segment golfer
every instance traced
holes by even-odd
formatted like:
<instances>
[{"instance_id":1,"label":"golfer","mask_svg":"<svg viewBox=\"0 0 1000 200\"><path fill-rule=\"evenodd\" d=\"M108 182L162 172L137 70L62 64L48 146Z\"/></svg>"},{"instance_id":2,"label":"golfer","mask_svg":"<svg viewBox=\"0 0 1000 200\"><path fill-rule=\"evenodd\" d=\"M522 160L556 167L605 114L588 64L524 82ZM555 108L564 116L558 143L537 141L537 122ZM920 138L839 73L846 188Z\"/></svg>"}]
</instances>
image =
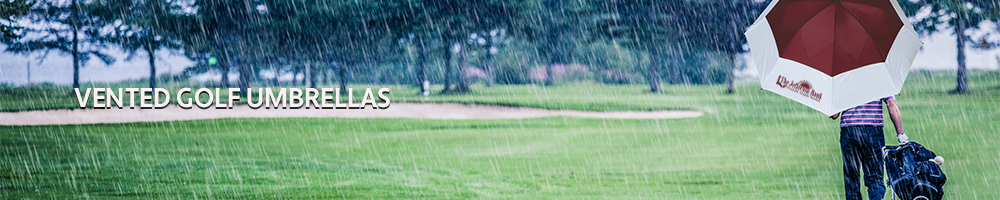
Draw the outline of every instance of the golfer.
<instances>
[{"instance_id":1,"label":"golfer","mask_svg":"<svg viewBox=\"0 0 1000 200\"><path fill-rule=\"evenodd\" d=\"M885 144L883 130L883 102L885 103L896 132L898 141L900 145L907 143L908 139L902 128L900 114L897 103L892 95L878 100L866 103L830 116L831 120L841 116L840 143L844 165L843 165L846 196L847 200L861 200L859 172L863 168L865 182L870 200L881 200L885 193L885 187L883 181L883 170L884 162L880 151Z\"/></svg>"}]
</instances>

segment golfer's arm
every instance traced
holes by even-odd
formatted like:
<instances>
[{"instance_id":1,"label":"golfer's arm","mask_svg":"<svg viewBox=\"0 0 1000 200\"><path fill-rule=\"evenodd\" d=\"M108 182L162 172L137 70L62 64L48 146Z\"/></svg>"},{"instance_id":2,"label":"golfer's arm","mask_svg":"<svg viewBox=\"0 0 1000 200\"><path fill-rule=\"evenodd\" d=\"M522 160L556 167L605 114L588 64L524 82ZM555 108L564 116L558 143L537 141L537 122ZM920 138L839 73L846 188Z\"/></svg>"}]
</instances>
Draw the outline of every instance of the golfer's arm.
<instances>
[{"instance_id":1,"label":"golfer's arm","mask_svg":"<svg viewBox=\"0 0 1000 200\"><path fill-rule=\"evenodd\" d=\"M889 112L890 118L893 124L897 134L903 134L904 132L902 127L901 120L900 112L898 106L898 105L895 99L891 99L886 102Z\"/></svg>"}]
</instances>

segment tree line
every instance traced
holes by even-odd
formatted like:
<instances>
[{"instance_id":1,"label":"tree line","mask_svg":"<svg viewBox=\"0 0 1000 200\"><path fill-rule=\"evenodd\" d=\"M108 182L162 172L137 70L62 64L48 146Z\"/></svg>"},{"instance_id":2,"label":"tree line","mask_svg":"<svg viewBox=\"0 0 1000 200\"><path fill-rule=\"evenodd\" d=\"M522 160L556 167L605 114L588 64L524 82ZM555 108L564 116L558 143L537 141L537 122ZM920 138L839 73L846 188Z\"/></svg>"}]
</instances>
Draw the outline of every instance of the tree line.
<instances>
[{"instance_id":1,"label":"tree line","mask_svg":"<svg viewBox=\"0 0 1000 200\"><path fill-rule=\"evenodd\" d=\"M474 77L488 85L528 83L533 75L542 84L555 85L559 76L570 76L576 63L584 63L583 70L599 71L590 75L609 83L648 83L652 92L659 92L662 78L672 84L695 83L728 83L728 92L733 92L733 76L739 62L738 56L746 52L744 32L770 2L751 0L680 0L676 1L636 0L377 0L367 1L277 0L0 0L0 15L8 24L0 24L6 51L15 53L56 52L71 55L73 59L73 88L79 88L79 69L94 57L108 65L117 59L105 53L112 49L125 50L128 59L142 55L149 59L150 87L156 87L156 51L161 50L179 51L198 64L184 70L190 74L217 72L221 74L220 87L230 87L230 70L235 70L237 86L244 92L252 84L278 85L280 74L293 74L292 83L314 87L336 80L343 90L349 82L394 80L396 84L420 85L431 79L444 84L442 93L467 92ZM946 25L959 33L978 26L981 21L996 21L1000 15L996 3L989 0L902 0L901 4L908 14L931 11L914 26L923 33L933 33ZM972 41L966 34L958 34L958 92L968 91L965 74L964 46Z\"/></svg>"}]
</instances>

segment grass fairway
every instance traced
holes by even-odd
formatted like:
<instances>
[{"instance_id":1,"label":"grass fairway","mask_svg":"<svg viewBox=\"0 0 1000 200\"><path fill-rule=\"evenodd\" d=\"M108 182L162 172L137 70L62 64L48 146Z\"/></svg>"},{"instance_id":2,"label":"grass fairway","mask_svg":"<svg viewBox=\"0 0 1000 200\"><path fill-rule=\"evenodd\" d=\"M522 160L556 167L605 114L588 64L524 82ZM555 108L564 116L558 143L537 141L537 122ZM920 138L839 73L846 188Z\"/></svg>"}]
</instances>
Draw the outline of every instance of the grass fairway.
<instances>
[{"instance_id":1,"label":"grass fairway","mask_svg":"<svg viewBox=\"0 0 1000 200\"><path fill-rule=\"evenodd\" d=\"M843 199L838 123L807 107L760 89L756 83L739 84L736 95L723 95L724 86L666 86L660 95L643 92L648 87L578 84L551 87L521 86L476 87L471 95L435 96L428 101L512 105L557 109L606 110L696 109L707 112L704 117L666 120L632 120L559 117L507 120L329 119L288 118L282 119L230 119L116 124L46 126L0 126L0 145L3 149L0 167L0 199L41 198L227 199L232 198L384 199L389 198L438 199L486 198L555 199ZM912 140L921 143L948 159L943 167L948 177L946 199L1000 199L1000 99L1000 72L975 72L971 78L973 93L953 96L945 92L954 86L953 72L912 72L903 94L898 95L907 132ZM423 101L412 88L393 87L393 101ZM894 135L887 134L887 144L895 144Z\"/></svg>"}]
</instances>

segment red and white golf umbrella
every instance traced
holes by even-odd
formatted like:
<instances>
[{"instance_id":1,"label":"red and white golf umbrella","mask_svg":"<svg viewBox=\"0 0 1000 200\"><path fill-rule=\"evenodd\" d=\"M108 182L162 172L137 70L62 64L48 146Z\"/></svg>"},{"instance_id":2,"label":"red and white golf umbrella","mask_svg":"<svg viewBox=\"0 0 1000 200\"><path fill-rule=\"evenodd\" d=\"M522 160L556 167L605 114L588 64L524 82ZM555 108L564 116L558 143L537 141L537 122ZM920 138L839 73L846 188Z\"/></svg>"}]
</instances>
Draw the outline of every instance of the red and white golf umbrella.
<instances>
[{"instance_id":1,"label":"red and white golf umbrella","mask_svg":"<svg viewBox=\"0 0 1000 200\"><path fill-rule=\"evenodd\" d=\"M828 115L874 100L899 93L912 63L922 43L901 9L896 0L774 0L751 27L745 33L760 76L761 87L804 104Z\"/></svg>"}]
</instances>

